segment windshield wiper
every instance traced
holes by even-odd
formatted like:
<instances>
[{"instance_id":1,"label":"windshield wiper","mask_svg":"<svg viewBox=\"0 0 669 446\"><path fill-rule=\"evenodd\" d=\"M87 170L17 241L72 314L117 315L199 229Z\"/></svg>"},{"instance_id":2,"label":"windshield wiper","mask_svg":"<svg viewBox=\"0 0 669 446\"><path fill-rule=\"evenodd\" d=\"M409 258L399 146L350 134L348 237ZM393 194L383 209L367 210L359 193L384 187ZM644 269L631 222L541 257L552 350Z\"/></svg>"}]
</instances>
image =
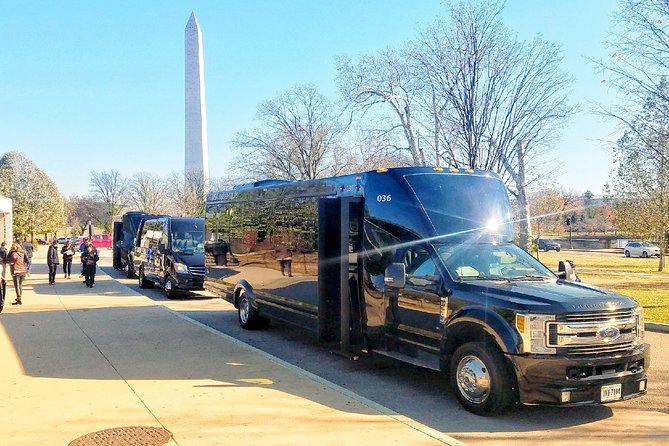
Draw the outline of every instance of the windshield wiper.
<instances>
[{"instance_id":1,"label":"windshield wiper","mask_svg":"<svg viewBox=\"0 0 669 446\"><path fill-rule=\"evenodd\" d=\"M462 280L483 280L502 281L509 281L509 279L505 277L497 275L480 275L476 276L464 276L459 278Z\"/></svg>"},{"instance_id":2,"label":"windshield wiper","mask_svg":"<svg viewBox=\"0 0 669 446\"><path fill-rule=\"evenodd\" d=\"M507 279L510 281L521 281L525 280L530 281L541 281L550 279L551 278L546 276L540 275L527 274L523 275L510 277Z\"/></svg>"}]
</instances>

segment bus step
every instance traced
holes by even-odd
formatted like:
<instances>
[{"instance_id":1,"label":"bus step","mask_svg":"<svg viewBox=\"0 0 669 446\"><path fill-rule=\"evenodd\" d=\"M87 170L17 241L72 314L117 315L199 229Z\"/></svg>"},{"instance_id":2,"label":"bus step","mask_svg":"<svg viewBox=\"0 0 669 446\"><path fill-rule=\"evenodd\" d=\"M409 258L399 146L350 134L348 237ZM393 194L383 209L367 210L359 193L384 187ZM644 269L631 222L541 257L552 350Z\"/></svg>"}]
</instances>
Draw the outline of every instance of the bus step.
<instances>
[{"instance_id":1,"label":"bus step","mask_svg":"<svg viewBox=\"0 0 669 446\"><path fill-rule=\"evenodd\" d=\"M420 354L416 357L409 356L396 351L380 350L375 350L372 351L376 354L394 359L411 364L418 367L439 371L440 371L439 362L438 358L428 354Z\"/></svg>"}]
</instances>

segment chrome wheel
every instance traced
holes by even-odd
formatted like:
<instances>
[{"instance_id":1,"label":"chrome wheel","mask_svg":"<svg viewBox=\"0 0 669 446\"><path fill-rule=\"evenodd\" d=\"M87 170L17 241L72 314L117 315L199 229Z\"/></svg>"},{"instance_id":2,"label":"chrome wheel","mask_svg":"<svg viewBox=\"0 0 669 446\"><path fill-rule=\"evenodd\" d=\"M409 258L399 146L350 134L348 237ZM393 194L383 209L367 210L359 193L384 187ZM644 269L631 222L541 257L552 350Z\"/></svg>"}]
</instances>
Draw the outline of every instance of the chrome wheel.
<instances>
[{"instance_id":1,"label":"chrome wheel","mask_svg":"<svg viewBox=\"0 0 669 446\"><path fill-rule=\"evenodd\" d=\"M243 294L241 294L239 302L239 318L242 325L246 325L249 323L250 311L250 304L248 298Z\"/></svg>"},{"instance_id":2,"label":"chrome wheel","mask_svg":"<svg viewBox=\"0 0 669 446\"><path fill-rule=\"evenodd\" d=\"M456 382L461 395L467 400L473 403L478 404L484 402L490 394L490 376L485 363L478 357L471 355L467 355L460 360L457 367Z\"/></svg>"}]
</instances>

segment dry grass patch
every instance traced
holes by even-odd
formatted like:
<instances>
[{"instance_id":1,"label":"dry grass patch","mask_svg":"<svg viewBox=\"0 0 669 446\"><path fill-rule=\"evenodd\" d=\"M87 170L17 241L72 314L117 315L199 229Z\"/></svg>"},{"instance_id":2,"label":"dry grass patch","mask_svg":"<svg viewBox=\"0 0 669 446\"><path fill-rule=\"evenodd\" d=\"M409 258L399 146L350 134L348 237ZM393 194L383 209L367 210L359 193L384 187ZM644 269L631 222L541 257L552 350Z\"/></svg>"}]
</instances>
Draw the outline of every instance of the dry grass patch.
<instances>
[{"instance_id":1,"label":"dry grass patch","mask_svg":"<svg viewBox=\"0 0 669 446\"><path fill-rule=\"evenodd\" d=\"M658 258L626 258L622 253L613 250L591 251L574 251L564 250L558 253L554 251L539 253L539 259L547 266L556 271L559 260L571 259L576 265L578 274L583 282L611 290L635 299L644 307L646 320L654 322L669 323L669 271L657 272Z\"/></svg>"}]
</instances>

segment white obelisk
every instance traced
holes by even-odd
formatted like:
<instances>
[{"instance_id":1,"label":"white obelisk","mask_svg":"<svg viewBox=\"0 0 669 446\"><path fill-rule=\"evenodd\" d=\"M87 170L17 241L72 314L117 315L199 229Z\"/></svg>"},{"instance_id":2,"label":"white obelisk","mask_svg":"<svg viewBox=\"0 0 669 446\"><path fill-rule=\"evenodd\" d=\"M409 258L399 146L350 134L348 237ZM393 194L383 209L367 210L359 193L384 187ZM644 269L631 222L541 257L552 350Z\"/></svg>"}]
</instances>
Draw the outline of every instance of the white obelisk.
<instances>
[{"instance_id":1,"label":"white obelisk","mask_svg":"<svg viewBox=\"0 0 669 446\"><path fill-rule=\"evenodd\" d=\"M209 176L208 167L208 147L205 90L203 49L202 44L202 35L199 24L193 11L185 28L185 170L187 182L200 182L206 191Z\"/></svg>"}]
</instances>

